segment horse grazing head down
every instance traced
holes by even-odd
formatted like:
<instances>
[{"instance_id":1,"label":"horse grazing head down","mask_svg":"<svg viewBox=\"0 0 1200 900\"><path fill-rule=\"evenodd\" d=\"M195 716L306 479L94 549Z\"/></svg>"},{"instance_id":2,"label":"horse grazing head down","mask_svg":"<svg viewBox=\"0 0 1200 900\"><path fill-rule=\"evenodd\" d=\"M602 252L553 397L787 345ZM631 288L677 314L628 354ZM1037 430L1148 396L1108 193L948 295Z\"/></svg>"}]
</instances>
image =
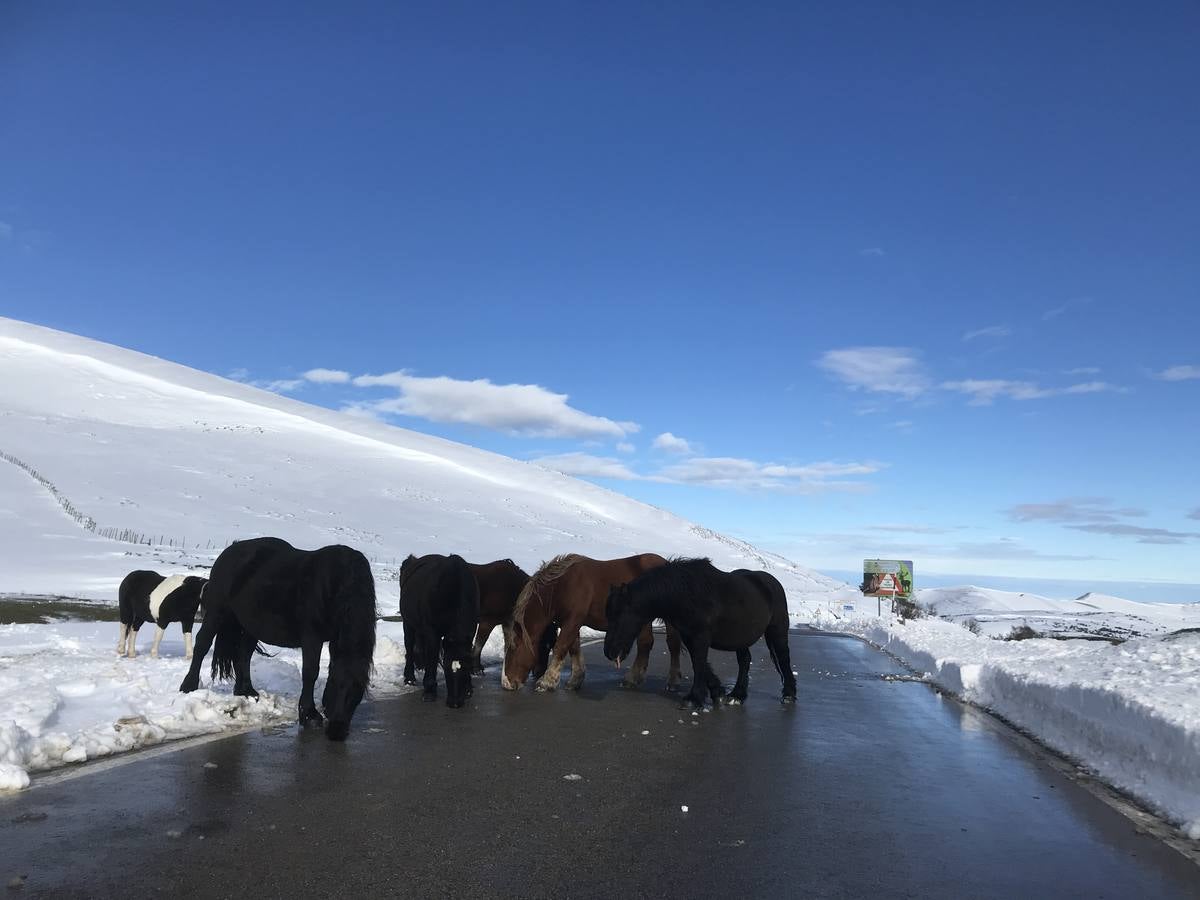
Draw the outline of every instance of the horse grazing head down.
<instances>
[{"instance_id":1,"label":"horse grazing head down","mask_svg":"<svg viewBox=\"0 0 1200 900\"><path fill-rule=\"evenodd\" d=\"M366 666L362 665L362 658L331 658L327 682L322 697L322 705L327 719L325 733L329 739L337 741L345 740L349 732L350 720L364 696L369 683L369 658Z\"/></svg>"},{"instance_id":2,"label":"horse grazing head down","mask_svg":"<svg viewBox=\"0 0 1200 900\"><path fill-rule=\"evenodd\" d=\"M606 603L606 613L607 627L604 644L605 657L620 665L621 660L627 657L645 624L644 618L634 608L630 586L625 584L611 586Z\"/></svg>"}]
</instances>

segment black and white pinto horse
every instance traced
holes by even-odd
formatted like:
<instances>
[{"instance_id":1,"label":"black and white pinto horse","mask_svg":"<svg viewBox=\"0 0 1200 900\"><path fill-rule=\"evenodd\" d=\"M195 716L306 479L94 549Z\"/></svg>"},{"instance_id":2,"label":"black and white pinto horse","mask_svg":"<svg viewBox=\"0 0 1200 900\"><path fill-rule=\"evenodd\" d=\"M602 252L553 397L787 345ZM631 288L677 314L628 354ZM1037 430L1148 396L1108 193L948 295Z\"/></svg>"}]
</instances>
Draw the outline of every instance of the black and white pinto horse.
<instances>
[{"instance_id":1,"label":"black and white pinto horse","mask_svg":"<svg viewBox=\"0 0 1200 900\"><path fill-rule=\"evenodd\" d=\"M619 666L645 624L658 617L675 627L690 655L694 669L694 680L682 706L704 707L706 687L715 705L726 692L708 662L709 648L736 652L739 668L738 679L727 700L731 705L745 702L747 695L751 657L750 648L760 637L764 638L773 662L782 679L782 702L795 702L797 684L791 668L788 638L788 612L785 592L779 581L767 572L742 569L727 573L715 568L709 559L679 559L648 571L627 584L611 587L606 606L608 625L604 648L605 655Z\"/></svg>"},{"instance_id":2,"label":"black and white pinto horse","mask_svg":"<svg viewBox=\"0 0 1200 900\"><path fill-rule=\"evenodd\" d=\"M179 689L184 693L198 689L200 666L214 641L212 678L235 676L235 695L257 697L249 676L252 653L263 652L259 642L302 650L302 688L298 709L300 725L323 723L312 696L324 643L329 642L331 660L321 705L328 720L324 732L332 740L345 740L351 718L368 687L375 644L376 614L374 579L367 559L360 552L338 544L313 551L300 551L281 539L264 537L236 542L222 552L213 565L205 594L205 613L191 666Z\"/></svg>"},{"instance_id":3,"label":"black and white pinto horse","mask_svg":"<svg viewBox=\"0 0 1200 900\"><path fill-rule=\"evenodd\" d=\"M472 691L471 677L474 639L479 620L479 591L474 572L461 557L431 554L419 558L409 555L402 564L400 576L400 609L403 622L405 650L404 684L416 685L415 668L419 664L424 670L424 700L433 701L437 695L437 666L440 658L443 667L447 694L447 706L460 709Z\"/></svg>"},{"instance_id":4,"label":"black and white pinto horse","mask_svg":"<svg viewBox=\"0 0 1200 900\"><path fill-rule=\"evenodd\" d=\"M192 629L207 579L196 576L176 575L165 577L155 571L137 570L126 575L119 588L120 631L116 654L132 658L136 656L136 637L141 626L148 621L154 622L156 629L150 655L157 659L160 643L167 625L179 621L183 632L186 658L192 659Z\"/></svg>"}]
</instances>

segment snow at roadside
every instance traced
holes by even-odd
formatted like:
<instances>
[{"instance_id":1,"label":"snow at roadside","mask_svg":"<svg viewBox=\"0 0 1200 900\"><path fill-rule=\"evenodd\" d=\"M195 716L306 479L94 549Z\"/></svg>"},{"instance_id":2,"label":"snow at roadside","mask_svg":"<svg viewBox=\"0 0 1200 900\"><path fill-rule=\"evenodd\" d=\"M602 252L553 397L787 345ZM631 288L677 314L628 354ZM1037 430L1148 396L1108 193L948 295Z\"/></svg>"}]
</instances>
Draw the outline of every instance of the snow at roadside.
<instances>
[{"instance_id":1,"label":"snow at roadside","mask_svg":"<svg viewBox=\"0 0 1200 900\"><path fill-rule=\"evenodd\" d=\"M50 625L0 625L0 790L18 790L29 785L28 774L181 738L295 721L300 685L300 651L281 649L271 658L255 657L252 670L259 700L233 696L231 681L184 695L177 691L187 669L180 632L173 625L161 646L158 660L148 656L151 628L142 628L138 657L131 659L116 656L117 625L113 623L62 623ZM398 623L379 622L373 691L374 696L399 691L404 660L402 630ZM484 661L498 661L504 648L498 628L485 648ZM323 673L315 688L318 699L324 684ZM202 671L202 685L208 686L207 665Z\"/></svg>"},{"instance_id":2,"label":"snow at roadside","mask_svg":"<svg viewBox=\"0 0 1200 900\"><path fill-rule=\"evenodd\" d=\"M857 634L901 659L946 690L993 711L1079 763L1105 781L1133 795L1176 824L1192 839L1200 838L1200 635L1193 632L1135 639L1116 646L1105 642L1043 639L1001 641L974 634L959 625L936 619L920 619L903 624L882 619L822 620L825 627Z\"/></svg>"}]
</instances>

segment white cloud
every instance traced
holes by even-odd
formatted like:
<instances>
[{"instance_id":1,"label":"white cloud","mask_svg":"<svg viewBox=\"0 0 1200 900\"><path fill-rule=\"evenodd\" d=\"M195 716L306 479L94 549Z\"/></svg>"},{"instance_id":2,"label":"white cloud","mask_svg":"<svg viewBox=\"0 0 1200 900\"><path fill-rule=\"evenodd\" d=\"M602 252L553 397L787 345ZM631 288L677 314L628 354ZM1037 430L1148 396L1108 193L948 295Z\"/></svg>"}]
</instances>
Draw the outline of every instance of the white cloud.
<instances>
[{"instance_id":1,"label":"white cloud","mask_svg":"<svg viewBox=\"0 0 1200 900\"><path fill-rule=\"evenodd\" d=\"M636 450L635 445L629 442L621 441L616 444L616 450L621 453L628 454L633 454Z\"/></svg>"},{"instance_id":2,"label":"white cloud","mask_svg":"<svg viewBox=\"0 0 1200 900\"><path fill-rule=\"evenodd\" d=\"M1083 297L1070 300L1058 306L1045 311L1042 316L1043 320L1048 321L1056 318L1074 308L1087 305L1091 303L1092 299L1087 297Z\"/></svg>"},{"instance_id":3,"label":"white cloud","mask_svg":"<svg viewBox=\"0 0 1200 900\"><path fill-rule=\"evenodd\" d=\"M917 397L929 387L929 382L914 352L908 348L875 346L871 347L855 347L828 351L817 361L817 365L834 375L852 389L860 389L874 392L898 394L910 399Z\"/></svg>"},{"instance_id":4,"label":"white cloud","mask_svg":"<svg viewBox=\"0 0 1200 900\"><path fill-rule=\"evenodd\" d=\"M5 240L11 238L14 234L15 230L11 224L1 221L0 222L0 240Z\"/></svg>"},{"instance_id":5,"label":"white cloud","mask_svg":"<svg viewBox=\"0 0 1200 900\"><path fill-rule=\"evenodd\" d=\"M342 384L349 383L351 377L348 372L323 368L314 368L303 373L303 378L309 382L321 384Z\"/></svg>"},{"instance_id":6,"label":"white cloud","mask_svg":"<svg viewBox=\"0 0 1200 900\"><path fill-rule=\"evenodd\" d=\"M859 251L859 256L870 257L882 257L886 255L884 250L879 247L867 247L869 248L864 248Z\"/></svg>"},{"instance_id":7,"label":"white cloud","mask_svg":"<svg viewBox=\"0 0 1200 900\"><path fill-rule=\"evenodd\" d=\"M554 393L540 386L516 384L497 385L486 379L467 381L444 377L418 377L403 370L378 376L370 375L355 377L352 383L361 387L382 386L396 388L398 396L362 405L379 414L395 414L418 417L438 422L476 425L522 436L588 438L623 438L638 431L640 426L632 422L620 422L583 412L568 405L568 395Z\"/></svg>"},{"instance_id":8,"label":"white cloud","mask_svg":"<svg viewBox=\"0 0 1200 900\"><path fill-rule=\"evenodd\" d=\"M1116 522L1118 518L1145 516L1146 510L1128 507L1122 508L1114 507L1110 498L1098 497L1069 497L1046 503L1029 503L1015 505L1007 510L1009 517L1015 521L1028 522L1040 521L1060 523L1077 522Z\"/></svg>"},{"instance_id":9,"label":"white cloud","mask_svg":"<svg viewBox=\"0 0 1200 900\"><path fill-rule=\"evenodd\" d=\"M1200 379L1200 366L1192 365L1176 365L1168 368L1156 374L1157 378L1167 381L1178 381Z\"/></svg>"},{"instance_id":10,"label":"white cloud","mask_svg":"<svg viewBox=\"0 0 1200 900\"><path fill-rule=\"evenodd\" d=\"M1065 370L1064 374L1076 376L1091 375L1099 374L1102 370L1098 367L1079 367L1068 370Z\"/></svg>"},{"instance_id":11,"label":"white cloud","mask_svg":"<svg viewBox=\"0 0 1200 900\"><path fill-rule=\"evenodd\" d=\"M608 478L624 480L636 480L641 478L618 459L609 457L601 457L579 452L545 456L531 460L534 464L540 465L570 476Z\"/></svg>"},{"instance_id":12,"label":"white cloud","mask_svg":"<svg viewBox=\"0 0 1200 900\"><path fill-rule=\"evenodd\" d=\"M981 337L998 338L1008 337L1011 333L1011 329L1006 325L993 325L967 332L963 335L962 339L965 343Z\"/></svg>"},{"instance_id":13,"label":"white cloud","mask_svg":"<svg viewBox=\"0 0 1200 900\"><path fill-rule=\"evenodd\" d=\"M1185 543L1189 539L1200 538L1200 533L1192 532L1176 532L1160 528L1138 526L1121 523L1111 524L1093 523L1078 525L1065 525L1068 528L1089 533L1135 537L1138 543L1164 545Z\"/></svg>"},{"instance_id":14,"label":"white cloud","mask_svg":"<svg viewBox=\"0 0 1200 900\"><path fill-rule=\"evenodd\" d=\"M1002 398L1024 401L1066 395L1077 395L1107 392L1127 393L1128 389L1105 382L1095 381L1054 388L1042 387L1033 382L1001 379L966 379L968 380L944 382L940 385L943 389L965 394L971 397L968 405L977 406L991 405L995 400Z\"/></svg>"},{"instance_id":15,"label":"white cloud","mask_svg":"<svg viewBox=\"0 0 1200 900\"><path fill-rule=\"evenodd\" d=\"M246 368L236 368L228 373L226 377L231 380L242 382L248 380L250 373Z\"/></svg>"},{"instance_id":16,"label":"white cloud","mask_svg":"<svg viewBox=\"0 0 1200 900\"><path fill-rule=\"evenodd\" d=\"M663 468L652 479L659 481L736 488L805 493L836 490L857 491L868 487L863 482L843 480L851 476L873 474L884 468L884 464L873 462L820 462L797 466L758 462L746 459L726 457L696 457Z\"/></svg>"},{"instance_id":17,"label":"white cloud","mask_svg":"<svg viewBox=\"0 0 1200 900\"><path fill-rule=\"evenodd\" d=\"M305 384L304 379L279 379L262 382L252 382L253 386L262 388L269 391L277 393L284 393L296 390Z\"/></svg>"},{"instance_id":18,"label":"white cloud","mask_svg":"<svg viewBox=\"0 0 1200 900\"><path fill-rule=\"evenodd\" d=\"M676 436L669 432L665 432L657 436L652 443L652 448L665 450L673 453L688 454L694 452L688 440Z\"/></svg>"}]
</instances>

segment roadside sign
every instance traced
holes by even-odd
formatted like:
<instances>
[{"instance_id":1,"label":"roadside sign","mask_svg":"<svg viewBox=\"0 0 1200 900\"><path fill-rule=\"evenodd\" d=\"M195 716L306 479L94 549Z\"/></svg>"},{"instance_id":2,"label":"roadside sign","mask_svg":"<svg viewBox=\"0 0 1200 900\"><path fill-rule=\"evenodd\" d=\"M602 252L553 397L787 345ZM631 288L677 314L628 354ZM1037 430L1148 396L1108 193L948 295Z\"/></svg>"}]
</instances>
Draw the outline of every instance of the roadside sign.
<instances>
[{"instance_id":1,"label":"roadside sign","mask_svg":"<svg viewBox=\"0 0 1200 900\"><path fill-rule=\"evenodd\" d=\"M865 596L897 598L903 600L910 600L913 590L913 565L911 560L895 560L865 559L863 568L864 576L860 589Z\"/></svg>"}]
</instances>

